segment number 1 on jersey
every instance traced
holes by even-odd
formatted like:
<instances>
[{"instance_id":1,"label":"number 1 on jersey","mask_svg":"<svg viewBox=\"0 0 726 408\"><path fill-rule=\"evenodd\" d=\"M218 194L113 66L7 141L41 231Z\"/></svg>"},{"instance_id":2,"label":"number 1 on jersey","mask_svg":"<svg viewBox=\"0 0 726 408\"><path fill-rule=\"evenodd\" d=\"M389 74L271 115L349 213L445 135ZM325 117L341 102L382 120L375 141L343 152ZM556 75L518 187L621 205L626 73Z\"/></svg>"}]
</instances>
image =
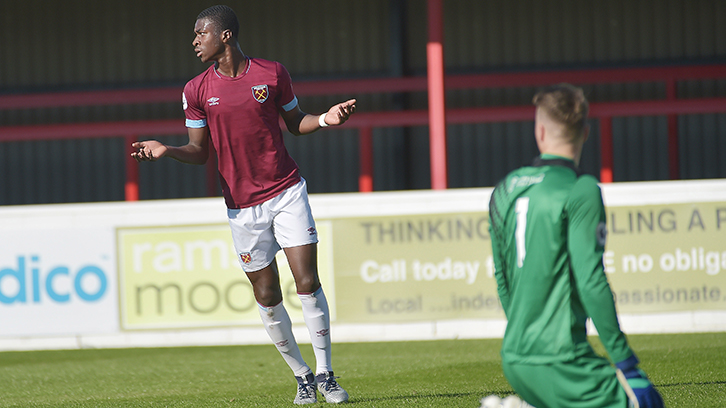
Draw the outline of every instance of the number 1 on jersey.
<instances>
[{"instance_id":1,"label":"number 1 on jersey","mask_svg":"<svg viewBox=\"0 0 726 408\"><path fill-rule=\"evenodd\" d=\"M520 269L523 265L526 254L525 237L529 201L529 197L521 197L516 200L515 208L516 218L515 240L517 252L517 264Z\"/></svg>"}]
</instances>

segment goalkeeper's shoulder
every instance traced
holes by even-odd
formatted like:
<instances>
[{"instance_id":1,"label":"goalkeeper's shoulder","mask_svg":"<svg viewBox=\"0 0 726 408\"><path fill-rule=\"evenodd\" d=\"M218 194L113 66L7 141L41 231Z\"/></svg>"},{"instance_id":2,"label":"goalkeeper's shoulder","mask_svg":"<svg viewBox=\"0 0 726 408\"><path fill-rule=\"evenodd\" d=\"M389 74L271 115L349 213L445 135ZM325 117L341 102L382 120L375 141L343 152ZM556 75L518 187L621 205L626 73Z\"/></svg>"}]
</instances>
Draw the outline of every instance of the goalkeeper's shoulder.
<instances>
[{"instance_id":1,"label":"goalkeeper's shoulder","mask_svg":"<svg viewBox=\"0 0 726 408\"><path fill-rule=\"evenodd\" d=\"M577 179L570 192L570 203L577 207L591 208L603 207L603 201L601 189L596 178L590 175L582 175Z\"/></svg>"},{"instance_id":2,"label":"goalkeeper's shoulder","mask_svg":"<svg viewBox=\"0 0 726 408\"><path fill-rule=\"evenodd\" d=\"M582 194L593 195L601 197L601 189L598 181L593 175L585 174L578 177L576 181L574 186L573 191L578 192Z\"/></svg>"}]
</instances>

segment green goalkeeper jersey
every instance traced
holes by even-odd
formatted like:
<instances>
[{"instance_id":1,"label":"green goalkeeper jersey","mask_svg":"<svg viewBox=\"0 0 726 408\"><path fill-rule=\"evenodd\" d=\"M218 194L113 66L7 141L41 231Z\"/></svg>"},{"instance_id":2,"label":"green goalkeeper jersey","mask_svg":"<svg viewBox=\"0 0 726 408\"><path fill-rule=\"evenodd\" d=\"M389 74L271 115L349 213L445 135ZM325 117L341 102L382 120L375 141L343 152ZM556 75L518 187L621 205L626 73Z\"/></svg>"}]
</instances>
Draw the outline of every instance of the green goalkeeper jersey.
<instances>
[{"instance_id":1,"label":"green goalkeeper jersey","mask_svg":"<svg viewBox=\"0 0 726 408\"><path fill-rule=\"evenodd\" d=\"M594 177L580 174L573 161L558 156L542 155L530 166L513 171L494 188L490 203L490 229L498 293L508 321L502 345L502 362L541 364L568 361L593 352L587 340L586 319L591 318L612 361L619 362L631 356L632 352L619 326L611 290L604 272L602 260L606 235L604 207L600 190Z\"/></svg>"}]
</instances>

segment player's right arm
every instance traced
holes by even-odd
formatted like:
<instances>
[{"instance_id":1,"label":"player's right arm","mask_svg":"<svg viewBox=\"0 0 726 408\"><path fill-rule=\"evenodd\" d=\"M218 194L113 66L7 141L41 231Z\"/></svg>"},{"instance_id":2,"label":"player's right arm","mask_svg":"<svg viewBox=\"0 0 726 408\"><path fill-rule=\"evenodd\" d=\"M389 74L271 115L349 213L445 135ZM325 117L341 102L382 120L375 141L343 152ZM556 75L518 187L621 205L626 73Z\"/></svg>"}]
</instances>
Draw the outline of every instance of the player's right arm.
<instances>
[{"instance_id":1,"label":"player's right arm","mask_svg":"<svg viewBox=\"0 0 726 408\"><path fill-rule=\"evenodd\" d=\"M186 145L180 146L169 146L155 140L150 140L138 142L133 142L132 147L137 150L130 155L139 162L144 161L155 161L163 157L169 157L184 163L201 165L206 163L209 155L209 129L207 125L201 128L188 128L189 141Z\"/></svg>"},{"instance_id":2,"label":"player's right arm","mask_svg":"<svg viewBox=\"0 0 726 408\"><path fill-rule=\"evenodd\" d=\"M209 155L209 139L210 131L207 122L207 115L202 105L199 104L199 82L198 77L186 84L182 93L182 105L185 115L189 140L187 144L182 146L170 146L155 140L150 140L139 142L133 142L132 147L136 150L130 155L139 162L144 161L155 161L163 157L169 157L184 163L201 165L206 163Z\"/></svg>"}]
</instances>

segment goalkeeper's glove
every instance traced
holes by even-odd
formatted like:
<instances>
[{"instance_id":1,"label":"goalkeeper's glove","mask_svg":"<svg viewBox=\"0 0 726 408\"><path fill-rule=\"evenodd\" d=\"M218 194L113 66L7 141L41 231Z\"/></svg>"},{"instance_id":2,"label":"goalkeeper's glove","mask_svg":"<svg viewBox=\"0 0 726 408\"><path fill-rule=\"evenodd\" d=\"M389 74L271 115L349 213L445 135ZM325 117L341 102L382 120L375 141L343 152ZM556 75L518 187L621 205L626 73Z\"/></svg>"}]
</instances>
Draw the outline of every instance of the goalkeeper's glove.
<instances>
[{"instance_id":1,"label":"goalkeeper's glove","mask_svg":"<svg viewBox=\"0 0 726 408\"><path fill-rule=\"evenodd\" d=\"M635 355L621 362L616 364L616 366L624 378L623 386L628 386L634 395L631 396L626 387L626 392L631 398L634 396L640 408L664 408L664 403L661 396L642 370L637 367L639 361Z\"/></svg>"}]
</instances>

